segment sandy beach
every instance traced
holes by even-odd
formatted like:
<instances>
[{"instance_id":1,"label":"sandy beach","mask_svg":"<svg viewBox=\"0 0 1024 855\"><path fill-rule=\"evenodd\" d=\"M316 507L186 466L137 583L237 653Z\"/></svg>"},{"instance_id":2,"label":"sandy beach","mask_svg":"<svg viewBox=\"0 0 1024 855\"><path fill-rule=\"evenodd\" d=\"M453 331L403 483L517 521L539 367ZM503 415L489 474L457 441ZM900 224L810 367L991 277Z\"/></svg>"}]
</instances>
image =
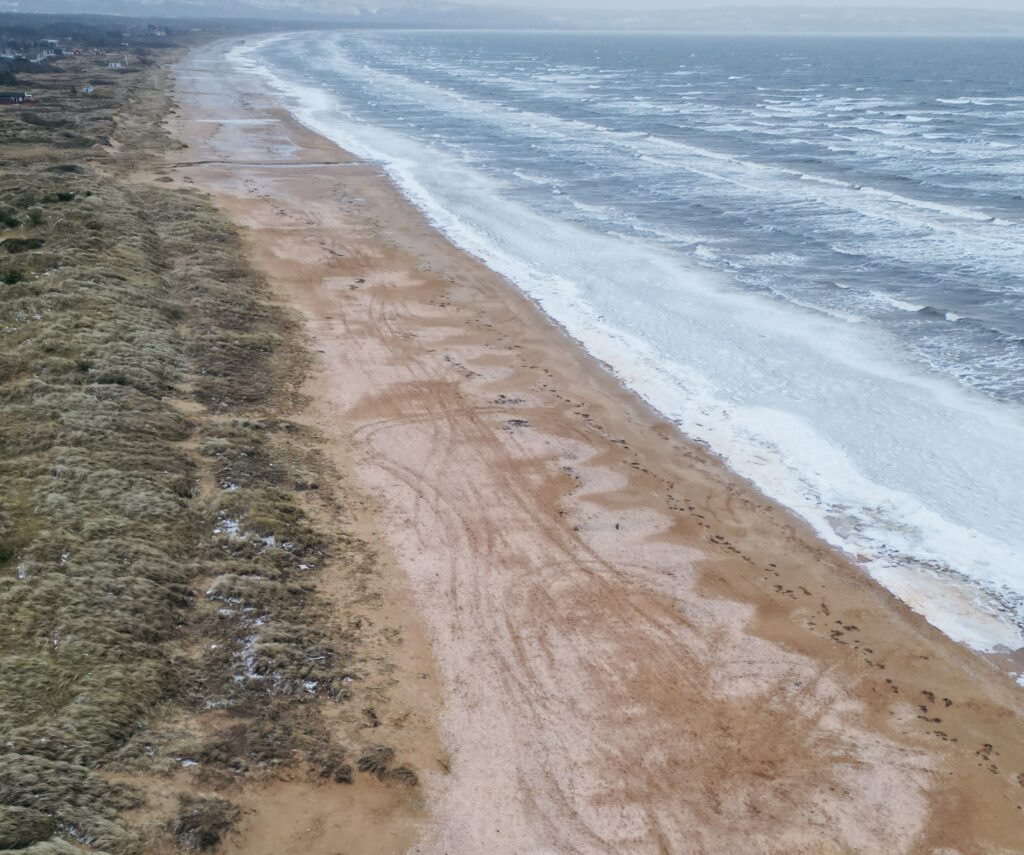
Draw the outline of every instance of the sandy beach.
<instances>
[{"instance_id":1,"label":"sandy beach","mask_svg":"<svg viewBox=\"0 0 1024 855\"><path fill-rule=\"evenodd\" d=\"M175 67L177 113L169 128L188 148L170 153L159 178L204 191L242 228L255 265L266 274L276 299L302 316L316 360L302 419L322 434L334 463L363 498L350 509L360 534L376 545L389 566L380 620L399 628L403 646L381 726L421 776L420 796L391 796L384 784L341 804L332 790L286 781L268 783L229 841L227 851L259 855L272 852L579 853L1012 853L1024 851L1024 694L998 665L948 640L816 536L632 394L510 284L446 240L402 197L378 166L360 161L294 121L256 79L230 68L221 43L194 51Z\"/></svg>"}]
</instances>

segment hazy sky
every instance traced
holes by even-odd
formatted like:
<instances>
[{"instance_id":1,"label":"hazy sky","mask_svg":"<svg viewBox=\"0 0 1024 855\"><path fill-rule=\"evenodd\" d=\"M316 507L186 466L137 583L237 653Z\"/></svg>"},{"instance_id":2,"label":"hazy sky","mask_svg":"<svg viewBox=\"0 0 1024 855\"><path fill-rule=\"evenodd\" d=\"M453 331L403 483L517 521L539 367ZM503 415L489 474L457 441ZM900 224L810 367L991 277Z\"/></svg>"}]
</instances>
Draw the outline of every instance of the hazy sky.
<instances>
[{"instance_id":1,"label":"hazy sky","mask_svg":"<svg viewBox=\"0 0 1024 855\"><path fill-rule=\"evenodd\" d=\"M799 7L842 8L873 7L895 9L913 8L939 10L944 7L962 9L994 9L1024 12L1024 0L948 0L944 3L933 0L455 0L469 5L548 10L553 9L570 9L633 12L641 10L677 10L706 8L765 7Z\"/></svg>"},{"instance_id":2,"label":"hazy sky","mask_svg":"<svg viewBox=\"0 0 1024 855\"><path fill-rule=\"evenodd\" d=\"M786 21L785 31L827 31L831 21L837 32L862 31L866 22L871 32L960 32L963 26L969 32L972 21L989 22L987 32L998 32L1007 13L1024 22L1024 0L0 0L0 8L58 12L71 10L146 15L240 14L239 10L252 9L275 19L295 12L307 20L313 17L348 19L361 8L372 11L383 21L390 15L393 24L402 15L421 13L420 18L434 16L448 25L453 22L449 4L461 4L483 10L502 10L502 21L514 20L509 11L565 22L576 18L586 26L651 26L650 20L669 21L684 27L689 20L739 21L742 31L756 31L761 17L775 27L780 19ZM744 7L764 10L789 8L821 10L821 14L743 12ZM486 13L468 13L469 17L488 26ZM860 10L860 14L827 15L827 10ZM700 15L699 10L719 10L720 14ZM910 13L884 15L884 11ZM1024 24L1018 24L1013 31L1020 32ZM920 26L906 21L928 22Z\"/></svg>"}]
</instances>

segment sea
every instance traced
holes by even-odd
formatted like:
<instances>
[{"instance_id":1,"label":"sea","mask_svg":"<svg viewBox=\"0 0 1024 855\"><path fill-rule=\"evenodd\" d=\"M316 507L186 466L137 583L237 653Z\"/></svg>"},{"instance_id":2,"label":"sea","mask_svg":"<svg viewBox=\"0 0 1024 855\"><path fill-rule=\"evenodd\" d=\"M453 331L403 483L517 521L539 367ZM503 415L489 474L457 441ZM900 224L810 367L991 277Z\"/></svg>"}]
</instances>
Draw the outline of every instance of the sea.
<instances>
[{"instance_id":1,"label":"sea","mask_svg":"<svg viewBox=\"0 0 1024 855\"><path fill-rule=\"evenodd\" d=\"M327 31L251 39L228 52L238 72L256 75L301 122L386 171L406 196L457 244L508 278L633 390L770 496L792 510L944 633L978 650L1004 652L1024 648L1024 40L1007 38L801 38L545 32L409 31Z\"/></svg>"}]
</instances>

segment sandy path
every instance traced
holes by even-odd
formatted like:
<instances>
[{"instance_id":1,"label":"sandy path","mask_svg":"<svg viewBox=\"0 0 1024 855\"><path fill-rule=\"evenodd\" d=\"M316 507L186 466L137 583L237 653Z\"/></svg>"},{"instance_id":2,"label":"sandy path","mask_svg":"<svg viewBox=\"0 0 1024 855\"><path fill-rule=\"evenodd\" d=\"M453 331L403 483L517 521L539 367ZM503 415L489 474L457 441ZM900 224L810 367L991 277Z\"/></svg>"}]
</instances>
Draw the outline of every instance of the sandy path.
<instances>
[{"instance_id":1,"label":"sandy path","mask_svg":"<svg viewBox=\"0 0 1024 855\"><path fill-rule=\"evenodd\" d=\"M188 107L177 131L190 145L171 174L210 191L248 232L254 256L281 298L305 315L321 368L309 385L310 415L374 500L380 531L404 572L415 608L425 623L443 694L438 722L445 753L422 761L428 813L416 851L458 853L1024 852L1024 746L1021 691L994 666L954 645L814 538L807 528L761 496L627 392L506 282L454 248L405 203L381 174L294 123L206 48L178 69L179 100Z\"/></svg>"}]
</instances>

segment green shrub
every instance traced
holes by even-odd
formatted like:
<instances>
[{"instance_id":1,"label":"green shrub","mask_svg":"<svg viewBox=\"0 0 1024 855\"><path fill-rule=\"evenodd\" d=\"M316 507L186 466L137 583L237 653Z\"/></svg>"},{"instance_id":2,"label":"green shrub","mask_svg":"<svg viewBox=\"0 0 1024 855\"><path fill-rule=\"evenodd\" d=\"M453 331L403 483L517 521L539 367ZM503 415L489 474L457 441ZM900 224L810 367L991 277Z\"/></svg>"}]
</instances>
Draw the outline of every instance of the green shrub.
<instances>
[{"instance_id":1,"label":"green shrub","mask_svg":"<svg viewBox=\"0 0 1024 855\"><path fill-rule=\"evenodd\" d=\"M55 829L55 822L51 816L33 809L15 806L0 806L0 849L6 850L21 849L51 837Z\"/></svg>"},{"instance_id":2,"label":"green shrub","mask_svg":"<svg viewBox=\"0 0 1024 855\"><path fill-rule=\"evenodd\" d=\"M8 238L0 242L0 247L10 254L15 254L37 249L43 246L45 242L42 238L31 237L33 238Z\"/></svg>"}]
</instances>

